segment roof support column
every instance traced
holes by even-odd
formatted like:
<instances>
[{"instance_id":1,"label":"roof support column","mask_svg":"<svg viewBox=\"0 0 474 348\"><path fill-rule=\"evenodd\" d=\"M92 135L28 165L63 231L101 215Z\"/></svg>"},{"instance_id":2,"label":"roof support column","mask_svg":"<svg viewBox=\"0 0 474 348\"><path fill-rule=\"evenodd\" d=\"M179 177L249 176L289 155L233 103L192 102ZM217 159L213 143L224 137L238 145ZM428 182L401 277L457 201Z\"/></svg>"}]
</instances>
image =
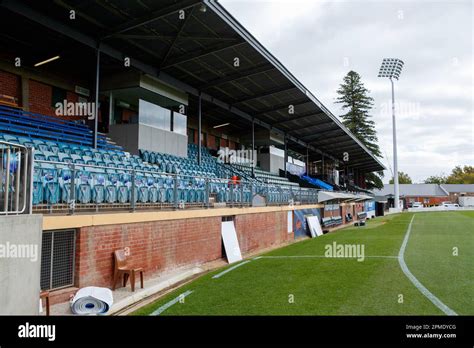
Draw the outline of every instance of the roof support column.
<instances>
[{"instance_id":1,"label":"roof support column","mask_svg":"<svg viewBox=\"0 0 474 348\"><path fill-rule=\"evenodd\" d=\"M201 165L202 151L201 147L202 145L202 126L201 122L202 116L202 109L201 111L202 106L202 102L201 93L199 93L198 100L198 165Z\"/></svg>"},{"instance_id":2,"label":"roof support column","mask_svg":"<svg viewBox=\"0 0 474 348\"><path fill-rule=\"evenodd\" d=\"M114 111L114 100L113 93L114 92L110 91L109 96L109 126L115 124Z\"/></svg>"},{"instance_id":3,"label":"roof support column","mask_svg":"<svg viewBox=\"0 0 474 348\"><path fill-rule=\"evenodd\" d=\"M100 65L100 45L97 46L96 55L96 65L95 94L94 127L93 145L94 149L97 149L98 145L98 129L99 107L99 87Z\"/></svg>"},{"instance_id":4,"label":"roof support column","mask_svg":"<svg viewBox=\"0 0 474 348\"><path fill-rule=\"evenodd\" d=\"M306 149L306 175L310 176L309 175L309 146L307 146Z\"/></svg>"},{"instance_id":5,"label":"roof support column","mask_svg":"<svg viewBox=\"0 0 474 348\"><path fill-rule=\"evenodd\" d=\"M285 133L284 140L284 169L285 177L287 177L287 163L288 159L287 150L287 140L286 135Z\"/></svg>"},{"instance_id":6,"label":"roof support column","mask_svg":"<svg viewBox=\"0 0 474 348\"><path fill-rule=\"evenodd\" d=\"M325 180L325 165L324 156L324 152L322 155L322 180Z\"/></svg>"},{"instance_id":7,"label":"roof support column","mask_svg":"<svg viewBox=\"0 0 474 348\"><path fill-rule=\"evenodd\" d=\"M252 124L251 122L252 128L252 159L253 161L251 169L252 178L255 178L255 173L254 169L257 163L257 160L256 155L254 159L255 149L255 124L253 116L252 118Z\"/></svg>"}]
</instances>

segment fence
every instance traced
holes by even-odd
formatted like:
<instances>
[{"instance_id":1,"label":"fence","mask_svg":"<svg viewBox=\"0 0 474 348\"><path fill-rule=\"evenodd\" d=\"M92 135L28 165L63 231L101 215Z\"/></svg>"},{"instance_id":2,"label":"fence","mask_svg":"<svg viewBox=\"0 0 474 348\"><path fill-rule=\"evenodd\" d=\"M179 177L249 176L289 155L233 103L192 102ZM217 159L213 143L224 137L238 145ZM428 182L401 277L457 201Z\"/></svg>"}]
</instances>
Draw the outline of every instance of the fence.
<instances>
[{"instance_id":1,"label":"fence","mask_svg":"<svg viewBox=\"0 0 474 348\"><path fill-rule=\"evenodd\" d=\"M32 155L32 150L22 145L10 143L5 141L0 141L0 176L1 180L0 195L0 215L31 213L31 193L30 186Z\"/></svg>"},{"instance_id":2,"label":"fence","mask_svg":"<svg viewBox=\"0 0 474 348\"><path fill-rule=\"evenodd\" d=\"M68 211L71 215L77 210L102 210L118 208L131 210L142 209L161 209L165 208L180 209L194 207L211 208L217 203L223 203L227 206L251 206L254 195L258 194L265 197L267 205L285 205L298 203L317 203L317 190L291 186L266 184L258 182L186 175L161 172L100 166L89 164L81 164L35 160L33 198L35 211L50 212Z\"/></svg>"},{"instance_id":3,"label":"fence","mask_svg":"<svg viewBox=\"0 0 474 348\"><path fill-rule=\"evenodd\" d=\"M40 285L42 290L49 290L72 286L74 283L76 236L76 230L62 230L58 231L44 231L42 235L41 262L41 268Z\"/></svg>"}]
</instances>

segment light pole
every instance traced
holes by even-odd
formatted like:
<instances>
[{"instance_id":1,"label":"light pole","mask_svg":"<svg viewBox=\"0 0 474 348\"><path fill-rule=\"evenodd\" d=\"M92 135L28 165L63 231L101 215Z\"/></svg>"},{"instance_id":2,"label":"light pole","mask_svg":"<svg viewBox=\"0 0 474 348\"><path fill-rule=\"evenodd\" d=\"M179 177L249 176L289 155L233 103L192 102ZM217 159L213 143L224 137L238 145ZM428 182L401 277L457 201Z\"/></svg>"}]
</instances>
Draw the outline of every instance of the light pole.
<instances>
[{"instance_id":1,"label":"light pole","mask_svg":"<svg viewBox=\"0 0 474 348\"><path fill-rule=\"evenodd\" d=\"M395 109L394 86L394 78L398 80L402 70L404 63L402 60L395 58L384 58L381 66L379 72L378 77L387 77L391 80L392 96L392 109L393 147L394 169L394 208L399 209L399 189L398 170L397 149L396 126Z\"/></svg>"}]
</instances>

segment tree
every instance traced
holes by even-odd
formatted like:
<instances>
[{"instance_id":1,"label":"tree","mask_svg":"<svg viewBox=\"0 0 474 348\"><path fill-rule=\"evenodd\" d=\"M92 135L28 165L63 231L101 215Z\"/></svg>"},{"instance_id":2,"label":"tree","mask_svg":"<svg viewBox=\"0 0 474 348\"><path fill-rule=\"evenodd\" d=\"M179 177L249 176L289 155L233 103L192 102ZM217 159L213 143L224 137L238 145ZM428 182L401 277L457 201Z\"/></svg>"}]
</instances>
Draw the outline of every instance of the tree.
<instances>
[{"instance_id":1,"label":"tree","mask_svg":"<svg viewBox=\"0 0 474 348\"><path fill-rule=\"evenodd\" d=\"M412 184L412 180L409 176L409 175L405 173L400 171L399 173L398 171L398 176L399 184ZM392 184L394 183L394 178L390 179L389 183Z\"/></svg>"},{"instance_id":2,"label":"tree","mask_svg":"<svg viewBox=\"0 0 474 348\"><path fill-rule=\"evenodd\" d=\"M336 103L342 104L343 110L347 110L346 114L341 115L342 122L371 152L376 157L382 157L380 149L378 145L378 140L375 128L375 123L371 118L370 111L373 106L373 98L369 96L370 91L364 87L359 74L354 71L349 71L344 78L342 83L337 91L338 96L336 99ZM381 178L384 172L370 173L366 174L366 184L368 189L375 188L382 188L383 184Z\"/></svg>"},{"instance_id":3,"label":"tree","mask_svg":"<svg viewBox=\"0 0 474 348\"><path fill-rule=\"evenodd\" d=\"M474 184L474 166L470 166L466 165L464 167L458 166L456 166L448 177L446 181L447 184Z\"/></svg>"},{"instance_id":4,"label":"tree","mask_svg":"<svg viewBox=\"0 0 474 348\"><path fill-rule=\"evenodd\" d=\"M427 178L423 183L430 184L474 184L474 166L470 166L466 165L462 167L459 165L452 169L451 174L447 176L442 174L438 175L434 175Z\"/></svg>"},{"instance_id":5,"label":"tree","mask_svg":"<svg viewBox=\"0 0 474 348\"><path fill-rule=\"evenodd\" d=\"M447 177L442 175L433 175L424 180L424 183L427 184L443 184L447 182Z\"/></svg>"}]
</instances>

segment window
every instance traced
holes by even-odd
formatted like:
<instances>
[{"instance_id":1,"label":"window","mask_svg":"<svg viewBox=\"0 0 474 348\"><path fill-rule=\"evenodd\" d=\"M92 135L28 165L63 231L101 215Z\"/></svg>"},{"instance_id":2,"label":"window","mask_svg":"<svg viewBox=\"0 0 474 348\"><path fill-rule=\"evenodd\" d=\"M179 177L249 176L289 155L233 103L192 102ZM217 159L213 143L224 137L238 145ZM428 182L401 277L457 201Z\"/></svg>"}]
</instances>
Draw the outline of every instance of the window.
<instances>
[{"instance_id":1,"label":"window","mask_svg":"<svg viewBox=\"0 0 474 348\"><path fill-rule=\"evenodd\" d=\"M187 117L187 116L177 112L173 112L173 132L184 135L186 135Z\"/></svg>"},{"instance_id":2,"label":"window","mask_svg":"<svg viewBox=\"0 0 474 348\"><path fill-rule=\"evenodd\" d=\"M169 131L171 130L171 111L160 106L155 104L150 103L140 99L139 102L139 123L153 127Z\"/></svg>"},{"instance_id":3,"label":"window","mask_svg":"<svg viewBox=\"0 0 474 348\"><path fill-rule=\"evenodd\" d=\"M66 90L56 87L53 86L52 89L52 93L51 106L54 108L56 108L56 104L59 103L63 104L64 100L67 100L67 94Z\"/></svg>"}]
</instances>

